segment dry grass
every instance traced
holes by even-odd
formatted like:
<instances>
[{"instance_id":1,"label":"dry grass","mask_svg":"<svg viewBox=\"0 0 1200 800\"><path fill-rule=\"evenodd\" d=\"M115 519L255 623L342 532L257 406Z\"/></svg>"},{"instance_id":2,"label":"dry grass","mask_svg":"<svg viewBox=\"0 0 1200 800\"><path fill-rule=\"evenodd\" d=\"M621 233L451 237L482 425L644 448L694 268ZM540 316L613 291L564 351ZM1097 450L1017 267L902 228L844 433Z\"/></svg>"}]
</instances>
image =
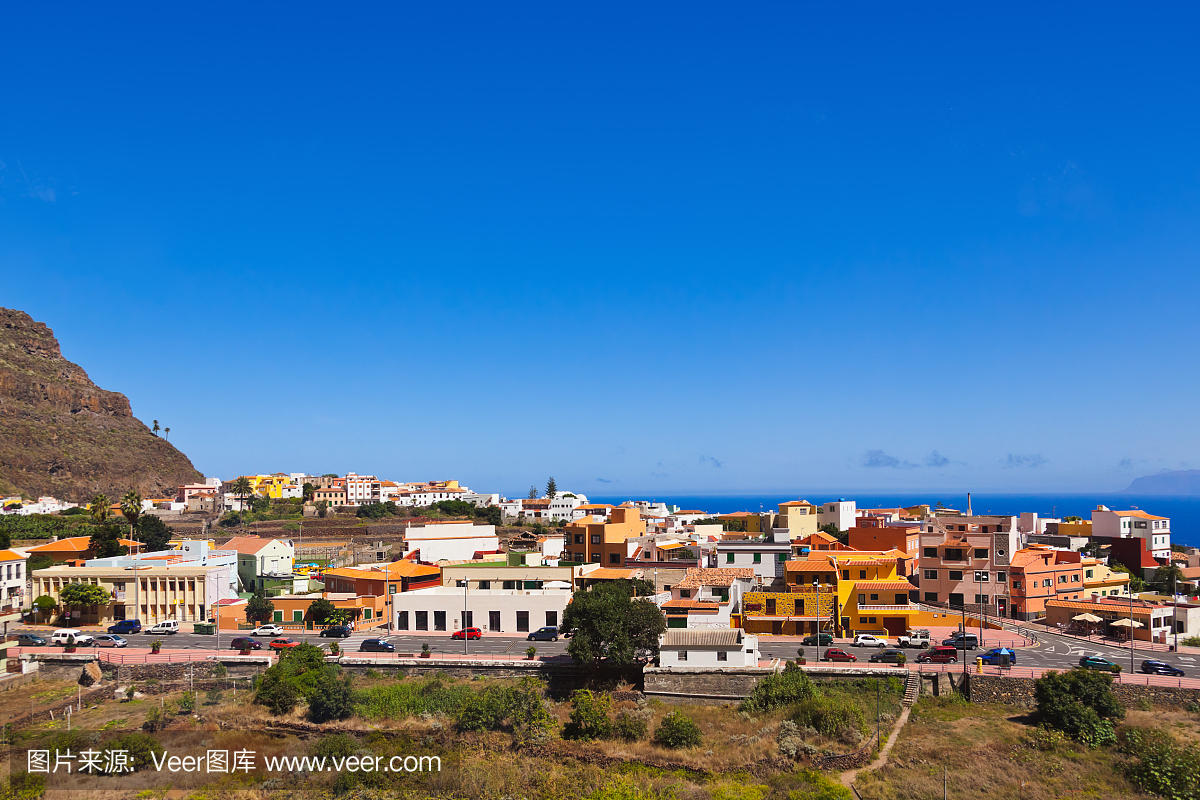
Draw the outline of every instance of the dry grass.
<instances>
[{"instance_id":1,"label":"dry grass","mask_svg":"<svg viewBox=\"0 0 1200 800\"><path fill-rule=\"evenodd\" d=\"M950 797L980 796L1026 800L1055 800L1066 797L1097 798L1101 800L1122 800L1143 797L1113 767L1114 751L1102 748L1094 750L1068 743L1048 752L1027 747L1024 742L1033 722L1026 716L1014 715L1011 707L922 698L913 708L910 719L892 752L888 765L877 771L861 773L855 785L864 800L924 800L942 796L944 773Z\"/></svg>"}]
</instances>

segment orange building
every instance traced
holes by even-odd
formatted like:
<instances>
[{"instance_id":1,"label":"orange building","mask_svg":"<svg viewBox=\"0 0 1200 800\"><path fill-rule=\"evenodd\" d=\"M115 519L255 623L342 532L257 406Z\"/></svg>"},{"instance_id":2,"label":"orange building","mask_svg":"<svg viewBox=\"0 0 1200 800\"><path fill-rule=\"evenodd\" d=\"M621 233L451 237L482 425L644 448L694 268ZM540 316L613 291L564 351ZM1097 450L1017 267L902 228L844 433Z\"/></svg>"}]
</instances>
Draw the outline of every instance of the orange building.
<instances>
[{"instance_id":1,"label":"orange building","mask_svg":"<svg viewBox=\"0 0 1200 800\"><path fill-rule=\"evenodd\" d=\"M92 559L96 557L90 545L90 537L82 536L67 538L30 548L28 552L30 557L42 555L50 557L55 565L73 561L82 561ZM141 553L141 543L126 539L119 539L120 544L128 549L130 555Z\"/></svg>"},{"instance_id":2,"label":"orange building","mask_svg":"<svg viewBox=\"0 0 1200 800\"><path fill-rule=\"evenodd\" d=\"M323 575L326 590L335 593L349 593L359 597L380 596L390 593L403 592L434 587L441 585L441 571L439 567L419 564L411 561L403 560L383 565L378 569L354 568L337 568L326 570Z\"/></svg>"},{"instance_id":3,"label":"orange building","mask_svg":"<svg viewBox=\"0 0 1200 800\"><path fill-rule=\"evenodd\" d=\"M848 529L848 544L852 549L866 551L877 551L898 550L915 559L918 553L920 525L908 525L888 524L882 517L858 517L855 526Z\"/></svg>"},{"instance_id":4,"label":"orange building","mask_svg":"<svg viewBox=\"0 0 1200 800\"><path fill-rule=\"evenodd\" d=\"M618 507L611 510L611 521L603 522L594 517L585 517L566 526L566 536L564 560L586 563L598 563L608 566L623 566L627 555L627 539L646 535L646 524L637 508Z\"/></svg>"},{"instance_id":5,"label":"orange building","mask_svg":"<svg viewBox=\"0 0 1200 800\"><path fill-rule=\"evenodd\" d=\"M1011 608L1011 615L1014 619L1029 620L1042 615L1046 608L1046 602L1052 600L1077 601L1088 598L1083 582L1082 557L1079 552L1056 550L1044 545L1031 545L1014 553L1009 569Z\"/></svg>"}]
</instances>

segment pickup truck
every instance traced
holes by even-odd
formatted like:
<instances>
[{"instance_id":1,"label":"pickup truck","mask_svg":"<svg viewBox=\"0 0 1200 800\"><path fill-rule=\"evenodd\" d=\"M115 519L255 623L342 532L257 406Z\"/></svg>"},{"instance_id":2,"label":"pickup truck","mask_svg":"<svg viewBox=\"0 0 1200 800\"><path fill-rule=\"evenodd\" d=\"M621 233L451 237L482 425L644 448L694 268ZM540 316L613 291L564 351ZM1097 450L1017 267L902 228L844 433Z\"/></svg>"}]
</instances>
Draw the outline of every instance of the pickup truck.
<instances>
[{"instance_id":1,"label":"pickup truck","mask_svg":"<svg viewBox=\"0 0 1200 800\"><path fill-rule=\"evenodd\" d=\"M897 642L897 646L901 648L928 648L932 644L929 630L916 630L914 631L909 631L905 634L898 637Z\"/></svg>"}]
</instances>

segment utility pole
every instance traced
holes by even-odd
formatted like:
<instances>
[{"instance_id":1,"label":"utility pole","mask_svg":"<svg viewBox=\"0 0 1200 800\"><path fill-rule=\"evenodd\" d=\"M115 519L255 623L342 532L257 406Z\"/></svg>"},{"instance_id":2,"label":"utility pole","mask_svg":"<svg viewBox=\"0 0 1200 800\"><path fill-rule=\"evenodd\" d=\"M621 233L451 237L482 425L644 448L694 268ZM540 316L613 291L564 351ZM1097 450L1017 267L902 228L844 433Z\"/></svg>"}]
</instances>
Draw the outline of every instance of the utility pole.
<instances>
[{"instance_id":1,"label":"utility pole","mask_svg":"<svg viewBox=\"0 0 1200 800\"><path fill-rule=\"evenodd\" d=\"M1134 671L1134 620L1132 619L1133 603L1133 595L1131 589L1130 596L1129 623L1130 647L1130 674L1132 675Z\"/></svg>"},{"instance_id":2,"label":"utility pole","mask_svg":"<svg viewBox=\"0 0 1200 800\"><path fill-rule=\"evenodd\" d=\"M463 630L464 656L469 654L468 644L469 640L467 629L467 609L468 597L469 573L465 573L463 582L464 594L463 621Z\"/></svg>"},{"instance_id":3,"label":"utility pole","mask_svg":"<svg viewBox=\"0 0 1200 800\"><path fill-rule=\"evenodd\" d=\"M1177 616L1178 606L1177 579L1176 575L1172 573L1173 603L1173 627L1174 643L1173 648L1174 652L1178 653L1178 627Z\"/></svg>"}]
</instances>

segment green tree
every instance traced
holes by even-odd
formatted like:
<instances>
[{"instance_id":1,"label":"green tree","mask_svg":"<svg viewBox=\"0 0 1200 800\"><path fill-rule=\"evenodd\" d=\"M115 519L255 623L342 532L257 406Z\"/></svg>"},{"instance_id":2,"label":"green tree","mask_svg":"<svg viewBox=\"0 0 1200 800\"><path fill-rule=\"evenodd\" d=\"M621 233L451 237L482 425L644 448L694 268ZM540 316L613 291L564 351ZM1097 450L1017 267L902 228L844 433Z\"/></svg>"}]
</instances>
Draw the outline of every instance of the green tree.
<instances>
[{"instance_id":1,"label":"green tree","mask_svg":"<svg viewBox=\"0 0 1200 800\"><path fill-rule=\"evenodd\" d=\"M47 595L41 595L34 600L32 604L33 609L39 614L43 616L48 615L57 605L53 598Z\"/></svg>"},{"instance_id":2,"label":"green tree","mask_svg":"<svg viewBox=\"0 0 1200 800\"><path fill-rule=\"evenodd\" d=\"M241 504L243 511L246 507L246 501L253 493L253 488L249 479L245 476L239 476L230 487L233 494L241 499Z\"/></svg>"},{"instance_id":3,"label":"green tree","mask_svg":"<svg viewBox=\"0 0 1200 800\"><path fill-rule=\"evenodd\" d=\"M550 500L554 500L557 496L557 488L555 480L552 475L548 480L546 488L546 495Z\"/></svg>"},{"instance_id":4,"label":"green tree","mask_svg":"<svg viewBox=\"0 0 1200 800\"><path fill-rule=\"evenodd\" d=\"M1043 723L1062 731L1077 740L1093 746L1114 741L1113 721L1124 717L1124 710L1112 690L1112 676L1106 673L1077 668L1064 672L1049 671L1035 681L1034 692L1039 717Z\"/></svg>"},{"instance_id":5,"label":"green tree","mask_svg":"<svg viewBox=\"0 0 1200 800\"><path fill-rule=\"evenodd\" d=\"M1145 590L1146 586L1145 582L1139 573L1134 572L1119 561L1110 561L1109 567L1114 571L1130 575L1130 591L1135 594L1139 593Z\"/></svg>"},{"instance_id":6,"label":"green tree","mask_svg":"<svg viewBox=\"0 0 1200 800\"><path fill-rule=\"evenodd\" d=\"M160 429L158 420L154 419L152 426L152 432L156 437Z\"/></svg>"},{"instance_id":7,"label":"green tree","mask_svg":"<svg viewBox=\"0 0 1200 800\"><path fill-rule=\"evenodd\" d=\"M89 548L92 552L94 558L108 558L127 553L128 549L121 542L123 529L115 525L99 525L94 527L89 542Z\"/></svg>"},{"instance_id":8,"label":"green tree","mask_svg":"<svg viewBox=\"0 0 1200 800\"><path fill-rule=\"evenodd\" d=\"M569 721L563 728L562 735L563 739L590 740L607 739L613 737L613 725L610 717L611 707L611 697L606 693L582 689L574 692L571 701L572 708Z\"/></svg>"},{"instance_id":9,"label":"green tree","mask_svg":"<svg viewBox=\"0 0 1200 800\"><path fill-rule=\"evenodd\" d=\"M350 676L346 675L339 679L336 669L329 666L321 670L309 700L308 717L311 721L319 723L335 720L344 720L352 714L352 693Z\"/></svg>"},{"instance_id":10,"label":"green tree","mask_svg":"<svg viewBox=\"0 0 1200 800\"><path fill-rule=\"evenodd\" d=\"M323 624L334 614L336 610L332 602L325 598L319 598L312 601L307 609L306 616L317 624Z\"/></svg>"},{"instance_id":11,"label":"green tree","mask_svg":"<svg viewBox=\"0 0 1200 800\"><path fill-rule=\"evenodd\" d=\"M326 518L328 511L328 501L323 500L317 502L316 506L319 518Z\"/></svg>"},{"instance_id":12,"label":"green tree","mask_svg":"<svg viewBox=\"0 0 1200 800\"><path fill-rule=\"evenodd\" d=\"M72 583L63 586L59 593L59 601L64 607L73 608L91 607L99 605L106 605L111 599L111 594L103 588L95 585L79 583Z\"/></svg>"},{"instance_id":13,"label":"green tree","mask_svg":"<svg viewBox=\"0 0 1200 800\"><path fill-rule=\"evenodd\" d=\"M311 501L315 494L315 486L312 484L307 482L303 484L302 491L302 500L306 503Z\"/></svg>"},{"instance_id":14,"label":"green tree","mask_svg":"<svg viewBox=\"0 0 1200 800\"><path fill-rule=\"evenodd\" d=\"M1174 589L1178 582L1186 580L1183 572L1175 563L1158 567L1149 583L1149 585L1159 592L1164 594L1173 592Z\"/></svg>"},{"instance_id":15,"label":"green tree","mask_svg":"<svg viewBox=\"0 0 1200 800\"><path fill-rule=\"evenodd\" d=\"M538 491L535 485L531 485L528 494L528 499L537 499L538 495Z\"/></svg>"},{"instance_id":16,"label":"green tree","mask_svg":"<svg viewBox=\"0 0 1200 800\"><path fill-rule=\"evenodd\" d=\"M673 711L662 719L655 731L654 742L662 746L675 749L700 746L702 739L702 734L698 725L680 711Z\"/></svg>"},{"instance_id":17,"label":"green tree","mask_svg":"<svg viewBox=\"0 0 1200 800\"><path fill-rule=\"evenodd\" d=\"M248 622L266 622L271 620L274 612L274 605L272 601L264 596L261 592L256 592L247 603L246 610L246 618Z\"/></svg>"},{"instance_id":18,"label":"green tree","mask_svg":"<svg viewBox=\"0 0 1200 800\"><path fill-rule=\"evenodd\" d=\"M577 664L595 663L605 660L618 665L630 665L640 661L652 660L658 654L658 637L665 629L664 617L658 607L647 600L632 598L632 586L624 581L597 584L592 589L576 591L564 613L559 633L572 635L567 650Z\"/></svg>"},{"instance_id":19,"label":"green tree","mask_svg":"<svg viewBox=\"0 0 1200 800\"><path fill-rule=\"evenodd\" d=\"M138 525L139 539L147 552L155 552L167 549L170 541L174 536L174 530L154 514L143 515Z\"/></svg>"},{"instance_id":20,"label":"green tree","mask_svg":"<svg viewBox=\"0 0 1200 800\"><path fill-rule=\"evenodd\" d=\"M131 540L136 539L135 535L135 531L139 518L142 514L142 499L139 493L132 489L122 497L120 504L121 512L130 526L129 537Z\"/></svg>"},{"instance_id":21,"label":"green tree","mask_svg":"<svg viewBox=\"0 0 1200 800\"><path fill-rule=\"evenodd\" d=\"M98 494L93 497L90 506L90 511L93 521L99 524L103 524L108 518L110 511L110 505L108 497L103 494Z\"/></svg>"}]
</instances>

